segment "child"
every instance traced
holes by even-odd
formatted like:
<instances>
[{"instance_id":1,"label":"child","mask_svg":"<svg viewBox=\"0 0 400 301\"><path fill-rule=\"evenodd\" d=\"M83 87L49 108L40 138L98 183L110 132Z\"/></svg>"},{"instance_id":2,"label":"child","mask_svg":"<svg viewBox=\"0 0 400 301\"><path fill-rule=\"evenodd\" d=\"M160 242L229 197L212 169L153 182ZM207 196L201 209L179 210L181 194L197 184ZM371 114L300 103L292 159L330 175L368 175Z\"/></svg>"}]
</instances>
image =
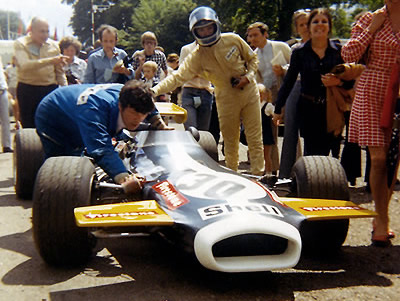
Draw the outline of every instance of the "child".
<instances>
[{"instance_id":1,"label":"child","mask_svg":"<svg viewBox=\"0 0 400 301\"><path fill-rule=\"evenodd\" d=\"M272 120L274 110L274 106L272 103L272 98L271 91L264 86L262 83L257 84L259 90L260 98L260 103L262 119L262 131L264 150L265 171L265 175L272 175L273 170L271 156L271 152L272 148L276 143L273 133L274 127Z\"/></svg>"},{"instance_id":2,"label":"child","mask_svg":"<svg viewBox=\"0 0 400 301\"><path fill-rule=\"evenodd\" d=\"M142 69L143 73L143 77L142 79L145 83L148 88L151 88L158 84L158 81L156 77L155 78L158 66L154 61L146 61L143 65ZM161 102L166 102L165 95L160 95L156 97L156 101Z\"/></svg>"}]
</instances>

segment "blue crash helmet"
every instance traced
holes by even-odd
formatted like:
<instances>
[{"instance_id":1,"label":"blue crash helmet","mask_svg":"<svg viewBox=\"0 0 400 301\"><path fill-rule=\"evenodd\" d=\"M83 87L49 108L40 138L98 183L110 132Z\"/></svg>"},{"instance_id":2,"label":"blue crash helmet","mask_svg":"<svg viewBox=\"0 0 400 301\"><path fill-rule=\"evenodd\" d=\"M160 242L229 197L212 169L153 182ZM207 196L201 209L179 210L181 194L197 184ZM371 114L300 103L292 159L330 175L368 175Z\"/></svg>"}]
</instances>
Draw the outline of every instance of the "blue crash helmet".
<instances>
[{"instance_id":1,"label":"blue crash helmet","mask_svg":"<svg viewBox=\"0 0 400 301\"><path fill-rule=\"evenodd\" d=\"M220 37L221 33L220 28L220 23L217 15L215 11L209 7L204 6L200 6L192 11L189 17L189 28L199 45L204 46L208 46L212 45L218 41ZM210 24L214 24L214 30L212 34L206 37L201 37L197 35L196 29L210 25Z\"/></svg>"}]
</instances>

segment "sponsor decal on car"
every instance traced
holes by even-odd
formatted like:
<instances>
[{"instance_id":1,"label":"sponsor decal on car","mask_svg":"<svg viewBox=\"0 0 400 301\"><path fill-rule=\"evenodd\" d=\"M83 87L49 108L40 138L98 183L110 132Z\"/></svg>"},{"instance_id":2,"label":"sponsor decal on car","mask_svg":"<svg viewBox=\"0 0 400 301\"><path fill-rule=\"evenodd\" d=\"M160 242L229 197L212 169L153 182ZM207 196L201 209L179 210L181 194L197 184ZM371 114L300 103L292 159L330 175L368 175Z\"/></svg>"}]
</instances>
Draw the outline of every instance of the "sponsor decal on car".
<instances>
[{"instance_id":1,"label":"sponsor decal on car","mask_svg":"<svg viewBox=\"0 0 400 301\"><path fill-rule=\"evenodd\" d=\"M172 210L176 209L184 205L189 202L189 200L176 190L173 184L167 180L156 184L151 187L160 194L163 198L169 209Z\"/></svg>"},{"instance_id":2,"label":"sponsor decal on car","mask_svg":"<svg viewBox=\"0 0 400 301\"><path fill-rule=\"evenodd\" d=\"M319 206L317 207L301 207L301 209L302 209L309 212L322 211L341 210L363 210L365 209L358 206Z\"/></svg>"},{"instance_id":3,"label":"sponsor decal on car","mask_svg":"<svg viewBox=\"0 0 400 301\"><path fill-rule=\"evenodd\" d=\"M154 211L149 211L145 212L141 211L142 212L137 211L139 212L133 212L109 213L90 213L83 216L88 219L105 218L111 218L120 217L125 218L123 217L142 216L146 216L155 215L159 214Z\"/></svg>"},{"instance_id":4,"label":"sponsor decal on car","mask_svg":"<svg viewBox=\"0 0 400 301\"><path fill-rule=\"evenodd\" d=\"M275 216L279 217L283 217L283 215L277 207L269 205L264 204L252 203L248 203L246 204L218 204L205 207L198 209L198 211L202 219L204 220L230 214L237 213L247 213L266 214Z\"/></svg>"}]
</instances>

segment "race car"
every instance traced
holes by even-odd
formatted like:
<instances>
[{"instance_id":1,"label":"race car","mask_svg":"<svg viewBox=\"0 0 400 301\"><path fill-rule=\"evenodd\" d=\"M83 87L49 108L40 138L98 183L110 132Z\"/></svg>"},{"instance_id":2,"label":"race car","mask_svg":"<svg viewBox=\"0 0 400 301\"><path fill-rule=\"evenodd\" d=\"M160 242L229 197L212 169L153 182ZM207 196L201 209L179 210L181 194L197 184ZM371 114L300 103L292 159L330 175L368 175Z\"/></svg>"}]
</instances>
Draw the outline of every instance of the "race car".
<instances>
[{"instance_id":1,"label":"race car","mask_svg":"<svg viewBox=\"0 0 400 301\"><path fill-rule=\"evenodd\" d=\"M348 230L349 218L361 218L374 217L375 213L350 202L346 176L338 160L331 157L315 156L303 157L298 160L293 168L292 179L288 181L275 181L264 184L263 179L235 172L219 165L217 146L211 133L192 130L126 132L126 138L116 143L115 149L131 172L143 178L141 192L135 195L126 195L120 185L114 184L106 174L87 157L55 157L47 159L40 168L34 185L32 217L34 240L42 259L51 266L69 266L85 264L93 254L97 237L125 237L131 234L143 232L157 234L186 251L193 253L202 266L208 269L225 272L245 272L266 271L292 267L297 264L303 251L324 252L339 249L345 240Z\"/></svg>"}]
</instances>

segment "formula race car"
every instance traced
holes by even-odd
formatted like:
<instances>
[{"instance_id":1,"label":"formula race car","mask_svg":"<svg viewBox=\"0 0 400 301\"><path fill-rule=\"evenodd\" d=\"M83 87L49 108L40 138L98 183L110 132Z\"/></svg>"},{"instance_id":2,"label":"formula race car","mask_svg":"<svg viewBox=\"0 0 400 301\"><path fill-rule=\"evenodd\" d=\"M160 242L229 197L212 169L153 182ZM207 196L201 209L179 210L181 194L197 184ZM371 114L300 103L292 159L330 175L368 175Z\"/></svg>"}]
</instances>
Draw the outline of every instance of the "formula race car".
<instances>
[{"instance_id":1,"label":"formula race car","mask_svg":"<svg viewBox=\"0 0 400 301\"><path fill-rule=\"evenodd\" d=\"M350 218L371 217L376 214L350 202L346 176L338 160L330 157L314 156L300 158L295 164L291 181L275 182L267 186L255 178L234 172L218 164L217 146L211 134L193 129L189 131L140 131L127 134L125 139L118 141L115 148L130 171L143 177L141 194L127 196L120 185L115 185L106 174L87 157L55 157L47 159L39 170L34 186L33 201L33 225L34 241L41 256L47 264L58 266L84 265L90 258L98 236L104 237L143 232L160 234L186 251L193 252L198 261L207 269L226 272L266 271L296 266L303 251L325 252L339 249L346 238Z\"/></svg>"}]
</instances>

